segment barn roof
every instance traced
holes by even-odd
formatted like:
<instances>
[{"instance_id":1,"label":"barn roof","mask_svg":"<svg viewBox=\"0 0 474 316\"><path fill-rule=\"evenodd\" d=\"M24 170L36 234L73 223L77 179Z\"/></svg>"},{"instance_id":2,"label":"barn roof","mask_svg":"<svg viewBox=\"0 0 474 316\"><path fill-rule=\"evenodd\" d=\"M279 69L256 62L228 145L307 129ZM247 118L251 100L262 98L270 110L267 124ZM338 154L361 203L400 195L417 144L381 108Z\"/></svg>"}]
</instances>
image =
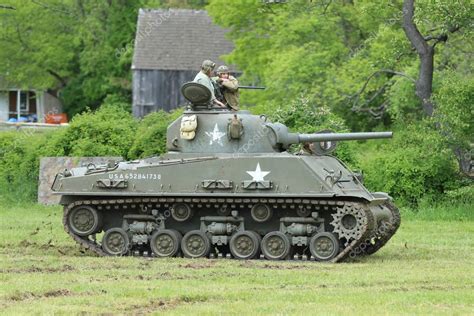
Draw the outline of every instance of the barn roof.
<instances>
[{"instance_id":1,"label":"barn roof","mask_svg":"<svg viewBox=\"0 0 474 316\"><path fill-rule=\"evenodd\" d=\"M173 9L166 10L160 9L154 10L140 9L139 13L132 69L185 70L199 70L203 60L210 59L220 65L225 63L218 57L230 53L234 47L233 43L225 38L226 30L214 24L205 10Z\"/></svg>"}]
</instances>

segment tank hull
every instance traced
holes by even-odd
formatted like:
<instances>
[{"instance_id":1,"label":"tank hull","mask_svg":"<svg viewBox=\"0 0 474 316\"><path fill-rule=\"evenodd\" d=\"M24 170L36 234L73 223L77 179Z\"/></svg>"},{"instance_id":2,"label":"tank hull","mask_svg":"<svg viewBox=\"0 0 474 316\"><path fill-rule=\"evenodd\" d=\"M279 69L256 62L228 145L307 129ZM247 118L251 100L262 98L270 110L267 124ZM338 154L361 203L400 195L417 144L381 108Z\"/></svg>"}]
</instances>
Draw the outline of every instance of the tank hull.
<instances>
[{"instance_id":1,"label":"tank hull","mask_svg":"<svg viewBox=\"0 0 474 316\"><path fill-rule=\"evenodd\" d=\"M340 161L331 156L294 155L286 153L278 154L201 156L189 156L169 154L158 159L151 159L131 162L119 163L116 167L107 169L79 168L71 170L73 176L57 178L52 187L56 194L65 196L76 195L107 196L252 196L299 197L333 197L338 196L359 198L375 203L377 198L368 192L353 173L348 170Z\"/></svg>"},{"instance_id":2,"label":"tank hull","mask_svg":"<svg viewBox=\"0 0 474 316\"><path fill-rule=\"evenodd\" d=\"M218 154L210 155L169 153L163 156L144 160L78 168L56 177L52 189L62 196L61 201L65 208L64 221L65 229L77 242L101 255L127 255L131 254L152 255L161 257L183 255L188 257L229 256L244 259L264 257L269 259L310 258L321 261L339 261L352 257L374 253L389 240L399 226L399 214L388 196L382 193L370 193L361 183L358 176L350 171L342 162L331 156L293 155L285 152L262 154ZM96 241L96 235L105 232L101 243Z\"/></svg>"}]
</instances>

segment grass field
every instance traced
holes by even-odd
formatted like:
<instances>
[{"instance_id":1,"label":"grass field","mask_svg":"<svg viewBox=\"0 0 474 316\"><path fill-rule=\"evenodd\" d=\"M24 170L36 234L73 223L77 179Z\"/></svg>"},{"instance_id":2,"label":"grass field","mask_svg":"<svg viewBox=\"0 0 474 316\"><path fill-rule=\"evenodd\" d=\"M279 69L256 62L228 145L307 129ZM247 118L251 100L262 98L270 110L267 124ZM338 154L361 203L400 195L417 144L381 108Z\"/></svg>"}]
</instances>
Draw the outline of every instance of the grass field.
<instances>
[{"instance_id":1,"label":"grass field","mask_svg":"<svg viewBox=\"0 0 474 316\"><path fill-rule=\"evenodd\" d=\"M221 260L197 260L177 259L155 260L139 258L99 258L81 251L66 235L62 229L60 208L32 205L10 206L0 205L0 314L144 314L168 312L172 314L372 314L474 314L474 223L471 210L466 210L466 206L453 210L450 216L430 216L428 211L417 214L405 213L399 233L378 254L352 263L334 264L321 264L310 262L282 262Z\"/></svg>"}]
</instances>

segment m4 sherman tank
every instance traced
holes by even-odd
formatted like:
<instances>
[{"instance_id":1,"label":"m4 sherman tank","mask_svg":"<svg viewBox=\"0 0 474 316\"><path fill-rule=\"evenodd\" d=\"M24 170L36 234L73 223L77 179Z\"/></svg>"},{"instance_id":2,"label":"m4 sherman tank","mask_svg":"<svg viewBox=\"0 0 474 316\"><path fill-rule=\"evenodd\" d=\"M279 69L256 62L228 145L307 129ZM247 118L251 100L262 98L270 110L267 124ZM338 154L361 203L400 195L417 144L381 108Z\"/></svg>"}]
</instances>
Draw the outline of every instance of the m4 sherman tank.
<instances>
[{"instance_id":1,"label":"m4 sherman tank","mask_svg":"<svg viewBox=\"0 0 474 316\"><path fill-rule=\"evenodd\" d=\"M370 192L363 186L360 174L352 172L340 160L328 154L336 141L382 138L391 138L392 132L370 133L329 133L301 134L291 133L283 124L269 122L265 116L253 115L246 111L235 112L210 106L210 90L196 83L188 83L182 86L182 93L190 102L188 110L167 128L167 153L159 157L126 162L110 161L107 165L82 167L63 171L57 175L52 186L53 191L62 196L60 202L64 207L63 223L67 233L82 246L102 255L138 255L162 257L183 256L190 258L220 256L242 259L263 258L277 260L296 258L335 262L360 255L372 254L382 247L396 231L400 223L400 214L387 193ZM312 153L292 154L285 151L294 143L303 143Z\"/></svg>"}]
</instances>

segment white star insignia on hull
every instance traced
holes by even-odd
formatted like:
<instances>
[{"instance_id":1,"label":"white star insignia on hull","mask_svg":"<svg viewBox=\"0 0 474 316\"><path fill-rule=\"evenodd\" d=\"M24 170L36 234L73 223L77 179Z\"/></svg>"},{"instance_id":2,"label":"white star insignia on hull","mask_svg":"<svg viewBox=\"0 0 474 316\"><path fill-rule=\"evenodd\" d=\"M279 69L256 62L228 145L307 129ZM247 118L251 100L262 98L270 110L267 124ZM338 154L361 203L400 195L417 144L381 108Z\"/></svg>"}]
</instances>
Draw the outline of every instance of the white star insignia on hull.
<instances>
[{"instance_id":1,"label":"white star insignia on hull","mask_svg":"<svg viewBox=\"0 0 474 316\"><path fill-rule=\"evenodd\" d=\"M263 181L265 181L264 178L267 175L272 171L262 171L260 166L258 162L255 171L246 171L251 177L252 175L252 181L258 182Z\"/></svg>"}]
</instances>

